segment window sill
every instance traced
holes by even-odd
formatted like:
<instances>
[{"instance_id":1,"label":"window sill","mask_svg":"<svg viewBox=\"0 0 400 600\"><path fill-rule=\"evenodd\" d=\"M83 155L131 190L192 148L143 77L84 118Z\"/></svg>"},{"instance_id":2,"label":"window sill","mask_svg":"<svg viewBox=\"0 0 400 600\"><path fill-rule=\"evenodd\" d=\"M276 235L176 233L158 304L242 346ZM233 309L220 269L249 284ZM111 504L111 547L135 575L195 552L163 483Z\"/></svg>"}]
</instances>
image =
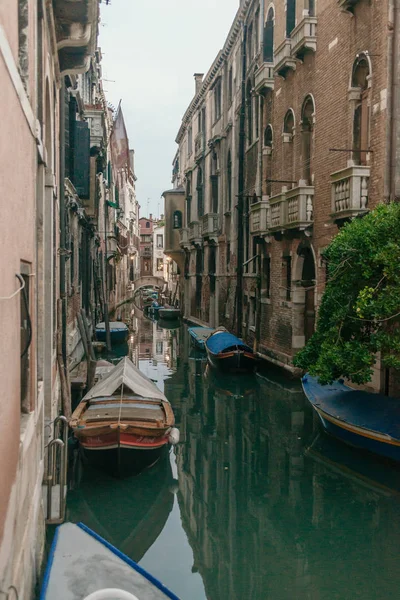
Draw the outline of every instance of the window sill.
<instances>
[{"instance_id":1,"label":"window sill","mask_svg":"<svg viewBox=\"0 0 400 600\"><path fill-rule=\"evenodd\" d=\"M249 332L250 331L255 333L256 329L255 326L250 326L249 328Z\"/></svg>"},{"instance_id":2,"label":"window sill","mask_svg":"<svg viewBox=\"0 0 400 600\"><path fill-rule=\"evenodd\" d=\"M217 118L215 119L212 125L212 128L215 127L216 124L221 120L222 116L222 114Z\"/></svg>"},{"instance_id":3,"label":"window sill","mask_svg":"<svg viewBox=\"0 0 400 600\"><path fill-rule=\"evenodd\" d=\"M258 145L259 141L259 137L258 137L253 141L252 142L252 143L248 145L246 150L247 152L251 150L255 145Z\"/></svg>"},{"instance_id":4,"label":"window sill","mask_svg":"<svg viewBox=\"0 0 400 600\"><path fill-rule=\"evenodd\" d=\"M261 298L260 303L263 304L267 305L271 305L271 299L269 298Z\"/></svg>"}]
</instances>

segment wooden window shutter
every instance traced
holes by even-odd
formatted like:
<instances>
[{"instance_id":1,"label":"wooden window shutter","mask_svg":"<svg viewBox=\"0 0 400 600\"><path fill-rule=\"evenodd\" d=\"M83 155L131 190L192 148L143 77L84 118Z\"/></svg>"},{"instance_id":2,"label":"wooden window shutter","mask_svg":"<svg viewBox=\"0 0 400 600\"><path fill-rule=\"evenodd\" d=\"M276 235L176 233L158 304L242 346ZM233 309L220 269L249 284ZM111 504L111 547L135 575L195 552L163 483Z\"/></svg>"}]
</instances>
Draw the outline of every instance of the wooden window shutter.
<instances>
[{"instance_id":1,"label":"wooden window shutter","mask_svg":"<svg viewBox=\"0 0 400 600\"><path fill-rule=\"evenodd\" d=\"M80 198L89 198L90 168L90 135L88 123L81 121L75 121L75 137L74 160L74 172L73 183Z\"/></svg>"}]
</instances>

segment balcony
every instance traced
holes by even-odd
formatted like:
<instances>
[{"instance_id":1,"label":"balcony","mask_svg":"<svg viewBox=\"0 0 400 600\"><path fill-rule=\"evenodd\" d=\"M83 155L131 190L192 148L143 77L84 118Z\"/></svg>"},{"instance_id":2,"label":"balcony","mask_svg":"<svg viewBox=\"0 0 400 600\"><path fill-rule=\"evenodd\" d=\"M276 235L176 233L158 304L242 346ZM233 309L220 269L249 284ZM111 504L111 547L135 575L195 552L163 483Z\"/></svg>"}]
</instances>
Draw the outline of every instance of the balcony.
<instances>
[{"instance_id":1,"label":"balcony","mask_svg":"<svg viewBox=\"0 0 400 600\"><path fill-rule=\"evenodd\" d=\"M195 160L197 160L203 156L204 155L205 147L205 135L202 133L204 132L200 132L196 135L195 140Z\"/></svg>"},{"instance_id":2,"label":"balcony","mask_svg":"<svg viewBox=\"0 0 400 600\"><path fill-rule=\"evenodd\" d=\"M268 235L270 227L270 207L269 200L263 200L250 204L250 233L260 237Z\"/></svg>"},{"instance_id":3,"label":"balcony","mask_svg":"<svg viewBox=\"0 0 400 600\"><path fill-rule=\"evenodd\" d=\"M292 55L291 51L292 45L292 41L289 37L280 44L276 50L275 55L275 59L274 74L285 78L287 72L291 69L296 71L296 59Z\"/></svg>"},{"instance_id":4,"label":"balcony","mask_svg":"<svg viewBox=\"0 0 400 600\"><path fill-rule=\"evenodd\" d=\"M291 51L293 56L301 60L302 60L307 52L316 52L317 37L316 39L317 17L305 16L299 24L293 31L291 35L292 43Z\"/></svg>"},{"instance_id":5,"label":"balcony","mask_svg":"<svg viewBox=\"0 0 400 600\"><path fill-rule=\"evenodd\" d=\"M208 239L216 243L219 233L219 215L215 213L208 213L202 217L202 237Z\"/></svg>"},{"instance_id":6,"label":"balcony","mask_svg":"<svg viewBox=\"0 0 400 600\"><path fill-rule=\"evenodd\" d=\"M180 247L186 249L190 248L189 233L189 228L181 228L179 232L179 243Z\"/></svg>"},{"instance_id":7,"label":"balcony","mask_svg":"<svg viewBox=\"0 0 400 600\"><path fill-rule=\"evenodd\" d=\"M360 1L358 0L338 0L338 3L339 7L342 11L346 11L351 13L354 14L354 9L355 5Z\"/></svg>"},{"instance_id":8,"label":"balcony","mask_svg":"<svg viewBox=\"0 0 400 600\"><path fill-rule=\"evenodd\" d=\"M202 243L202 223L198 221L194 221L190 223L189 228L189 242L195 246L200 246Z\"/></svg>"},{"instance_id":9,"label":"balcony","mask_svg":"<svg viewBox=\"0 0 400 600\"><path fill-rule=\"evenodd\" d=\"M263 65L259 68L255 74L255 92L259 93L266 89L274 90L274 68L273 63L263 63Z\"/></svg>"},{"instance_id":10,"label":"balcony","mask_svg":"<svg viewBox=\"0 0 400 600\"><path fill-rule=\"evenodd\" d=\"M313 207L314 187L302 184L295 188L290 190L283 191L278 195L270 198L271 214L271 220L270 231L275 232L287 230L294 230L303 231L313 225Z\"/></svg>"},{"instance_id":11,"label":"balcony","mask_svg":"<svg viewBox=\"0 0 400 600\"><path fill-rule=\"evenodd\" d=\"M331 174L332 196L332 217L335 222L338 221L351 218L362 215L368 212L368 198L370 170L370 166L358 166L354 165L340 171Z\"/></svg>"}]
</instances>

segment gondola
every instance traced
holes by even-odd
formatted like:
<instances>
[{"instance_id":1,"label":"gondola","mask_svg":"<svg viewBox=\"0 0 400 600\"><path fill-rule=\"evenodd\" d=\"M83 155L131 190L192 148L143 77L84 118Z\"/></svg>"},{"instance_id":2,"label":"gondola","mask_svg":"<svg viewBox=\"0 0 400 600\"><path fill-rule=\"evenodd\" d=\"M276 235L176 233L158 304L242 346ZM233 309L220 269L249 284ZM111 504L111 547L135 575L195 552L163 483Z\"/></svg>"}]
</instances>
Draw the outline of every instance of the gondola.
<instances>
[{"instance_id":1,"label":"gondola","mask_svg":"<svg viewBox=\"0 0 400 600\"><path fill-rule=\"evenodd\" d=\"M237 337L224 330L220 331L218 330L208 338L205 343L208 361L213 367L222 369L224 371L240 373L252 372L256 369L258 361L256 356L250 347Z\"/></svg>"},{"instance_id":2,"label":"gondola","mask_svg":"<svg viewBox=\"0 0 400 600\"><path fill-rule=\"evenodd\" d=\"M113 370L87 393L72 415L70 425L79 443L85 457L94 465L105 469L115 475L123 477L140 471L156 462L160 456L164 447L171 443L177 443L179 433L174 427L174 414L171 406L167 399L154 383L138 370L126 356Z\"/></svg>"},{"instance_id":3,"label":"gondola","mask_svg":"<svg viewBox=\"0 0 400 600\"><path fill-rule=\"evenodd\" d=\"M351 445L396 461L400 461L400 400L381 395L352 389L341 381L337 381L329 385L321 385L318 379L307 374L303 377L302 382L304 393L319 417L325 431L344 442Z\"/></svg>"},{"instance_id":4,"label":"gondola","mask_svg":"<svg viewBox=\"0 0 400 600\"><path fill-rule=\"evenodd\" d=\"M207 338L215 332L215 328L199 327L194 327L187 329L190 336L192 345L198 350L202 351L206 351L205 344Z\"/></svg>"},{"instance_id":5,"label":"gondola","mask_svg":"<svg viewBox=\"0 0 400 600\"><path fill-rule=\"evenodd\" d=\"M109 322L110 334L110 339L112 344L123 343L127 341L129 333L129 329L125 323L119 322ZM95 329L96 339L99 341L106 341L106 330L105 323L103 322L97 324Z\"/></svg>"}]
</instances>

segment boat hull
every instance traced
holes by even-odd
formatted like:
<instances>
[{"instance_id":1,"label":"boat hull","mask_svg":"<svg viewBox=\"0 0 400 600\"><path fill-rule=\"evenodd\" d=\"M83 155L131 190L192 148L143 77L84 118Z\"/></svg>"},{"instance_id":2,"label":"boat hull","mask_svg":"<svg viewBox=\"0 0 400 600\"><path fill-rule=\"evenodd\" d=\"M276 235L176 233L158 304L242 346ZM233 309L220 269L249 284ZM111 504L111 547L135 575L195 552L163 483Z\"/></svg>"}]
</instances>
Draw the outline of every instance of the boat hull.
<instances>
[{"instance_id":1,"label":"boat hull","mask_svg":"<svg viewBox=\"0 0 400 600\"><path fill-rule=\"evenodd\" d=\"M206 346L208 360L212 367L220 369L225 372L236 373L249 373L255 371L257 364L257 358L251 353L239 350L234 350L217 354L212 353Z\"/></svg>"},{"instance_id":2,"label":"boat hull","mask_svg":"<svg viewBox=\"0 0 400 600\"><path fill-rule=\"evenodd\" d=\"M176 309L165 309L161 308L158 312L160 318L166 320L173 320L175 321L179 319L181 315L180 310Z\"/></svg>"},{"instance_id":3,"label":"boat hull","mask_svg":"<svg viewBox=\"0 0 400 600\"><path fill-rule=\"evenodd\" d=\"M128 338L129 333L128 329L115 330L117 331L110 330L110 339L112 344L118 344L126 342ZM102 329L96 329L96 339L99 341L106 341L106 331Z\"/></svg>"},{"instance_id":4,"label":"boat hull","mask_svg":"<svg viewBox=\"0 0 400 600\"><path fill-rule=\"evenodd\" d=\"M92 466L106 471L111 475L122 478L137 474L150 467L156 463L162 455L168 445L168 437L165 436L157 438L153 437L135 436L116 432L111 434L104 434L85 438L84 440L80 440L80 445L84 459L89 462Z\"/></svg>"},{"instance_id":5,"label":"boat hull","mask_svg":"<svg viewBox=\"0 0 400 600\"><path fill-rule=\"evenodd\" d=\"M361 429L348 424L340 423L332 417L319 410L314 405L314 408L319 417L325 431L329 434L347 444L387 458L400 463L400 445L396 445L383 440L374 438L370 432L361 430Z\"/></svg>"}]
</instances>

